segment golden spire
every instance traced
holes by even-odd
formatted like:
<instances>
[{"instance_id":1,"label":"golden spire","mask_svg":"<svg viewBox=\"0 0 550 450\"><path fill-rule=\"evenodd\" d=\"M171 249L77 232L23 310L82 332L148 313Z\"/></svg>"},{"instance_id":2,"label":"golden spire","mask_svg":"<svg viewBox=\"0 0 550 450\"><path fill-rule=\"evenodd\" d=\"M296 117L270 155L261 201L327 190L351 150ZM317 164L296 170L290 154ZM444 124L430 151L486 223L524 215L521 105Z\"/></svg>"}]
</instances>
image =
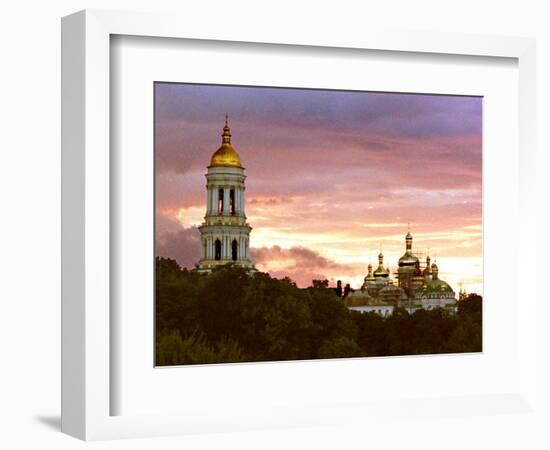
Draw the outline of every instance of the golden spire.
<instances>
[{"instance_id":1,"label":"golden spire","mask_svg":"<svg viewBox=\"0 0 550 450\"><path fill-rule=\"evenodd\" d=\"M231 145L231 136L230 129L228 123L228 116L229 115L225 114L225 121L223 129L222 138L222 144L220 148L212 155L211 159L210 166L219 166L242 167L239 155Z\"/></svg>"},{"instance_id":2,"label":"golden spire","mask_svg":"<svg viewBox=\"0 0 550 450\"><path fill-rule=\"evenodd\" d=\"M231 142L231 138L230 129L228 125L228 115L226 112L225 117L225 122L223 130L222 139L222 144L230 144Z\"/></svg>"},{"instance_id":3,"label":"golden spire","mask_svg":"<svg viewBox=\"0 0 550 450\"><path fill-rule=\"evenodd\" d=\"M406 237L406 251L410 253L412 249L412 241L413 239L411 234L410 231L408 231Z\"/></svg>"}]
</instances>

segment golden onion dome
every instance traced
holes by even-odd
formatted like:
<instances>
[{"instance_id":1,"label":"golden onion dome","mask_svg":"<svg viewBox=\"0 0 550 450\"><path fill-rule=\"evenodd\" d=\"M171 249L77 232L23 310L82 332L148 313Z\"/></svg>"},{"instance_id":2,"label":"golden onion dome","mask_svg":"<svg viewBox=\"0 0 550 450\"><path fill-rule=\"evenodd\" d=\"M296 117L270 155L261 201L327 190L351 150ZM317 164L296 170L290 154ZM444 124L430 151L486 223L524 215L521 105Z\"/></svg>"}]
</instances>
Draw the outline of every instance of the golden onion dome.
<instances>
[{"instance_id":1,"label":"golden onion dome","mask_svg":"<svg viewBox=\"0 0 550 450\"><path fill-rule=\"evenodd\" d=\"M386 269L382 264L378 266L378 267L374 272L373 274L375 278L382 277L388 277L389 275L389 271L390 270Z\"/></svg>"},{"instance_id":2,"label":"golden onion dome","mask_svg":"<svg viewBox=\"0 0 550 450\"><path fill-rule=\"evenodd\" d=\"M406 243L406 251L400 259L399 258L398 265L400 267L404 267L415 266L419 261L418 257L415 256L412 252L412 236L410 232L407 232L405 239Z\"/></svg>"},{"instance_id":3,"label":"golden onion dome","mask_svg":"<svg viewBox=\"0 0 550 450\"><path fill-rule=\"evenodd\" d=\"M383 260L384 256L381 251L378 256L379 264L377 268L374 272L373 274L375 278L383 277L387 277L389 276L389 272L383 265Z\"/></svg>"},{"instance_id":4,"label":"golden onion dome","mask_svg":"<svg viewBox=\"0 0 550 450\"><path fill-rule=\"evenodd\" d=\"M401 266L415 266L419 261L418 257L411 253L407 252L399 259L399 261L398 265Z\"/></svg>"},{"instance_id":5,"label":"golden onion dome","mask_svg":"<svg viewBox=\"0 0 550 450\"><path fill-rule=\"evenodd\" d=\"M373 274L373 270L372 264L369 263L368 266L368 273L366 277L365 275L364 281L367 282L373 281L375 278Z\"/></svg>"},{"instance_id":6,"label":"golden onion dome","mask_svg":"<svg viewBox=\"0 0 550 450\"><path fill-rule=\"evenodd\" d=\"M218 150L211 156L210 166L216 166L242 167L240 158L238 154L231 144L231 138L230 129L228 125L227 118L226 114L225 125L223 129L222 140L222 144Z\"/></svg>"}]
</instances>

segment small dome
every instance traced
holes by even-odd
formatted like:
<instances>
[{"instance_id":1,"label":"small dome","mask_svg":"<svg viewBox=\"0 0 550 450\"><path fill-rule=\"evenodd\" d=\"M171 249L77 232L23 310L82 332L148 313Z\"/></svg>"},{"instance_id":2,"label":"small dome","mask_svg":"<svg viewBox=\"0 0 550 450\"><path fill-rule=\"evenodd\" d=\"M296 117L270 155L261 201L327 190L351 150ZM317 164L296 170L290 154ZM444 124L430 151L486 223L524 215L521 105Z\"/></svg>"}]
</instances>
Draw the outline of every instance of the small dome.
<instances>
[{"instance_id":1,"label":"small dome","mask_svg":"<svg viewBox=\"0 0 550 450\"><path fill-rule=\"evenodd\" d=\"M374 271L373 275L377 278L382 277L389 277L389 271L381 265Z\"/></svg>"},{"instance_id":2,"label":"small dome","mask_svg":"<svg viewBox=\"0 0 550 450\"><path fill-rule=\"evenodd\" d=\"M384 257L382 251L378 256L379 264L377 268L374 272L373 274L375 278L384 277L389 277L389 270L386 269L383 265L383 259Z\"/></svg>"}]
</instances>

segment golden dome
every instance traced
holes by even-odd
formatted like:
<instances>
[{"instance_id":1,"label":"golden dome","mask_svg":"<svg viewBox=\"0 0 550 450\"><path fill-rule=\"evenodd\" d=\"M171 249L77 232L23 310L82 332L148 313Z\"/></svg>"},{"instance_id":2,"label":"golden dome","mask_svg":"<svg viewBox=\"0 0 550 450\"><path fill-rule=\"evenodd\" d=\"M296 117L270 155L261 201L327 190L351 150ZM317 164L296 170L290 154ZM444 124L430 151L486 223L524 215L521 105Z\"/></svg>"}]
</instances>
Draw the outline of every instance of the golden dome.
<instances>
[{"instance_id":1,"label":"golden dome","mask_svg":"<svg viewBox=\"0 0 550 450\"><path fill-rule=\"evenodd\" d=\"M398 263L399 267L415 266L418 261L418 257L412 253L412 236L410 232L408 232L405 238L406 242L406 251L404 255L399 259Z\"/></svg>"},{"instance_id":2,"label":"golden dome","mask_svg":"<svg viewBox=\"0 0 550 450\"><path fill-rule=\"evenodd\" d=\"M218 166L241 167L241 163L240 158L238 154L235 149L231 145L231 138L230 129L227 122L227 114L226 116L225 125L223 129L222 140L222 144L218 150L211 156L210 166Z\"/></svg>"},{"instance_id":3,"label":"golden dome","mask_svg":"<svg viewBox=\"0 0 550 450\"><path fill-rule=\"evenodd\" d=\"M399 259L398 265L401 266L415 266L418 261L419 261L418 257L411 253L407 252Z\"/></svg>"},{"instance_id":4,"label":"golden dome","mask_svg":"<svg viewBox=\"0 0 550 450\"><path fill-rule=\"evenodd\" d=\"M375 270L373 274L375 278L384 277L389 277L389 270L384 267L383 264L383 255L380 251L380 253L378 256L379 261L379 265L377 269Z\"/></svg>"},{"instance_id":5,"label":"golden dome","mask_svg":"<svg viewBox=\"0 0 550 450\"><path fill-rule=\"evenodd\" d=\"M374 271L373 275L375 278L384 277L389 277L389 270L384 267L381 265Z\"/></svg>"}]
</instances>

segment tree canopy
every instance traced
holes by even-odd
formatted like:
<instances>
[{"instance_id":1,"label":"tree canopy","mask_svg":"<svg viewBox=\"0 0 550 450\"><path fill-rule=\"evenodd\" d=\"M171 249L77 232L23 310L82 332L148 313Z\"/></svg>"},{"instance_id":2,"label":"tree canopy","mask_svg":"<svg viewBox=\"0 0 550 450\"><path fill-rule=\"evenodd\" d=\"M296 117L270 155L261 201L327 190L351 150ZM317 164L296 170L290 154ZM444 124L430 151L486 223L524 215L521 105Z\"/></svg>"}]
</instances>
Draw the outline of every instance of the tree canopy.
<instances>
[{"instance_id":1,"label":"tree canopy","mask_svg":"<svg viewBox=\"0 0 550 450\"><path fill-rule=\"evenodd\" d=\"M465 352L480 352L482 339L481 297L474 294L459 302L458 314L451 314L441 309L416 311L412 314L397 307L389 317L349 310L324 280L313 280L311 288L301 289L290 279L274 279L264 272L250 276L244 269L230 265L222 267L207 275L182 269L171 259L156 258L156 365L173 365L259 361L301 360L307 359Z\"/></svg>"}]
</instances>

